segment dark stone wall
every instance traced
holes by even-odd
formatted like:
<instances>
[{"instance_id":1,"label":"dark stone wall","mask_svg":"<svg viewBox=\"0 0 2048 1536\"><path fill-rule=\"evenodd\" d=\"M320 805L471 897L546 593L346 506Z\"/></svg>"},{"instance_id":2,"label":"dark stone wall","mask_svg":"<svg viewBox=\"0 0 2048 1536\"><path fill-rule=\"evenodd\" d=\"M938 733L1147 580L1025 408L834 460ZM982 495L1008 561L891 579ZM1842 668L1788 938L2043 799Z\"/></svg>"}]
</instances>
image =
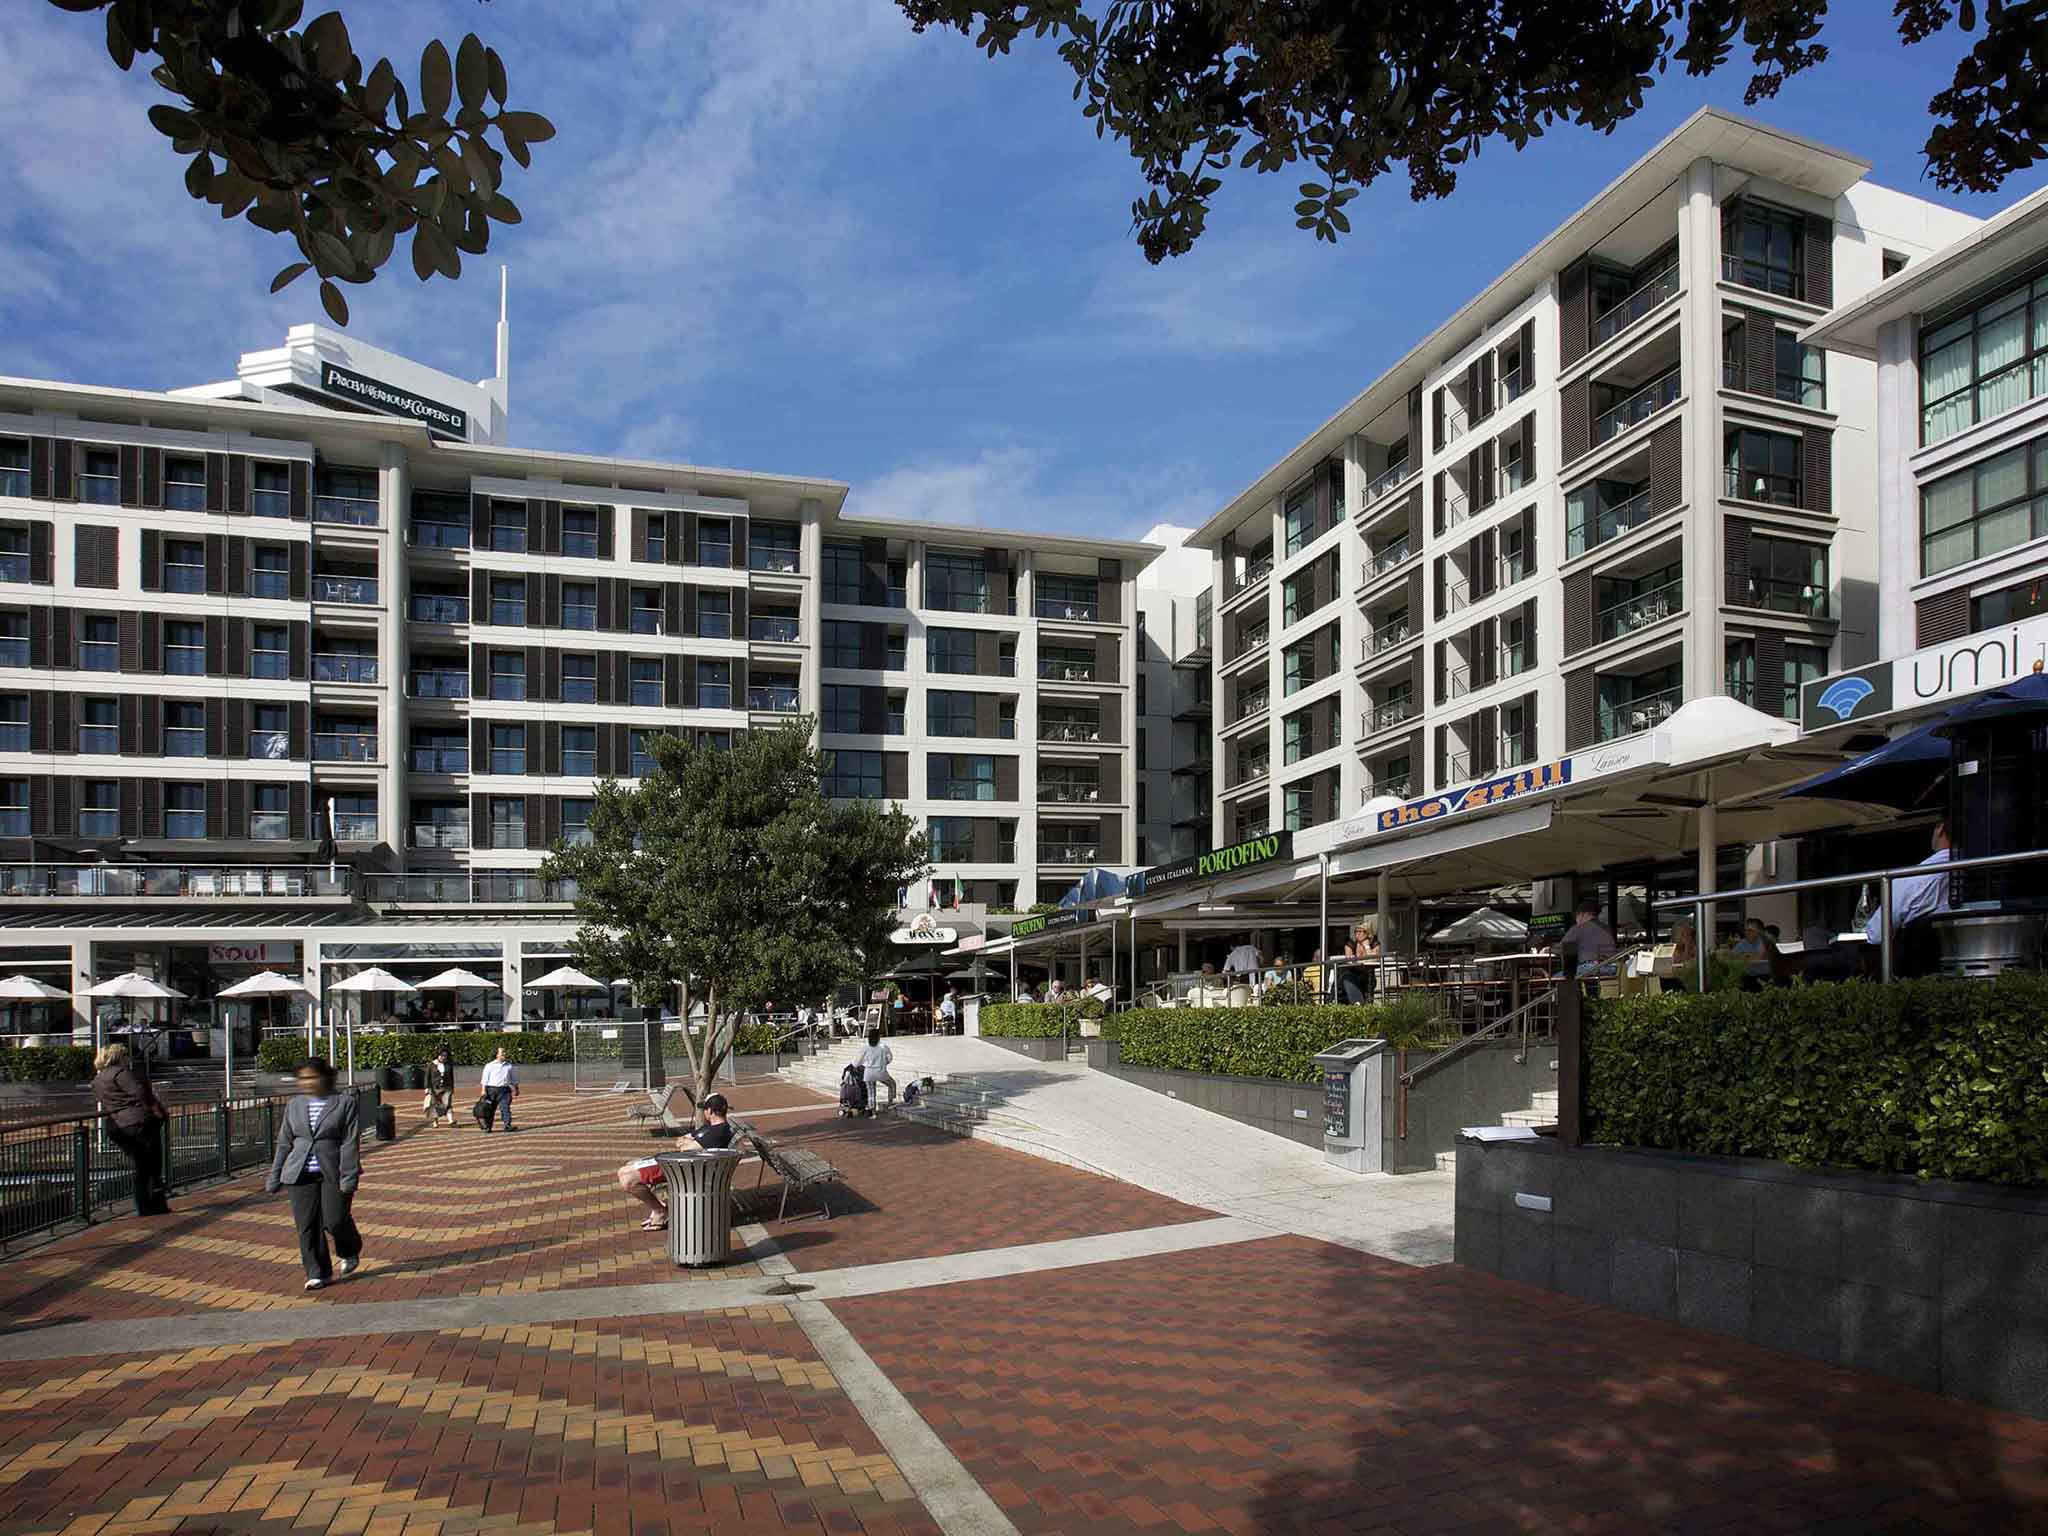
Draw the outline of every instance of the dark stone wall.
<instances>
[{"instance_id":1,"label":"dark stone wall","mask_svg":"<svg viewBox=\"0 0 2048 1536\"><path fill-rule=\"evenodd\" d=\"M1323 1114L1321 1089L1317 1085L1135 1066L1123 1063L1114 1041L1088 1040L1088 1064L1137 1085L1253 1127L1319 1149L1323 1146Z\"/></svg>"},{"instance_id":2,"label":"dark stone wall","mask_svg":"<svg viewBox=\"0 0 2048 1536\"><path fill-rule=\"evenodd\" d=\"M1400 1076L1427 1061L1427 1052L1390 1053L1383 1088L1384 1103L1382 1168L1389 1173L1432 1171L1438 1153L1459 1149L1458 1135L1467 1126L1498 1124L1503 1113L1527 1108L1534 1093L1557 1087L1555 1043L1533 1043L1524 1062L1517 1062L1518 1041L1501 1041L1473 1049L1415 1085L1407 1094L1405 1136L1401 1135Z\"/></svg>"}]
</instances>

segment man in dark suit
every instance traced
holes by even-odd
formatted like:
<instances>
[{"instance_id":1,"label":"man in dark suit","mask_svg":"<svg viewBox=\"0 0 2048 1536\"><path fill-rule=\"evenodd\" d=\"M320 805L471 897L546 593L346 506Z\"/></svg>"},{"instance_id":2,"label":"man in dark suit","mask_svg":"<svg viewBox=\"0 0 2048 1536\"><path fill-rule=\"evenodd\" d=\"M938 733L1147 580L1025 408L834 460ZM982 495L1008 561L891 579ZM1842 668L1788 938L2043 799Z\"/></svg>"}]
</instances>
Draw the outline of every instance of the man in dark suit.
<instances>
[{"instance_id":1,"label":"man in dark suit","mask_svg":"<svg viewBox=\"0 0 2048 1536\"><path fill-rule=\"evenodd\" d=\"M309 1058L295 1068L298 1096L288 1102L265 1188L270 1194L288 1188L306 1276L305 1290L322 1290L335 1276L346 1277L359 1266L362 1243L350 1211L360 1175L359 1124L355 1094L336 1092L334 1068L322 1058ZM339 1262L338 1271L329 1265L329 1237Z\"/></svg>"}]
</instances>

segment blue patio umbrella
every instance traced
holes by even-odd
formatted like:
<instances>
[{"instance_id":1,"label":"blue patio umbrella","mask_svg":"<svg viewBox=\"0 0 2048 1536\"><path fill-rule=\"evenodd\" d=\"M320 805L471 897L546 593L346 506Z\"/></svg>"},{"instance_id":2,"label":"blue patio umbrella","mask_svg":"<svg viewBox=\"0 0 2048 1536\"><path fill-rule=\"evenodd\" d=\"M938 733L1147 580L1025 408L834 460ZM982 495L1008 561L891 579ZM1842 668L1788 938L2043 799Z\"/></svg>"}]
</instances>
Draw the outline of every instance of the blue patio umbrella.
<instances>
[{"instance_id":1,"label":"blue patio umbrella","mask_svg":"<svg viewBox=\"0 0 2048 1536\"><path fill-rule=\"evenodd\" d=\"M1949 733L1957 726L1997 717L2048 711L2048 677L2036 673L1971 698L1940 717L1890 741L1883 746L1786 790L1784 795L1847 800L1912 812L1940 805L1950 762Z\"/></svg>"},{"instance_id":2,"label":"blue patio umbrella","mask_svg":"<svg viewBox=\"0 0 2048 1536\"><path fill-rule=\"evenodd\" d=\"M1944 737L1953 736L1958 728L2000 718L2048 713L2048 674L2035 672L1974 697L1948 712L1932 729Z\"/></svg>"},{"instance_id":3,"label":"blue patio umbrella","mask_svg":"<svg viewBox=\"0 0 2048 1536\"><path fill-rule=\"evenodd\" d=\"M1100 867L1090 869L1061 900L1060 907L1078 907L1109 899L1122 894L1126 886L1125 878Z\"/></svg>"}]
</instances>

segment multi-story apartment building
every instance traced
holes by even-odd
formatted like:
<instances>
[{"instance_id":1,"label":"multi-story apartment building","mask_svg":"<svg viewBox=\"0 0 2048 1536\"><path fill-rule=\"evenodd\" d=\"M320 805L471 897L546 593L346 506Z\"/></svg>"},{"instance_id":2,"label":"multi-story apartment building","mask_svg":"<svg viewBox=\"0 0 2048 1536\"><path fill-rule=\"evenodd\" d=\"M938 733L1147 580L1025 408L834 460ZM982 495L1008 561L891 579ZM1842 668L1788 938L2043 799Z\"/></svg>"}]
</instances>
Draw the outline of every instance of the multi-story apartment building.
<instances>
[{"instance_id":1,"label":"multi-story apartment building","mask_svg":"<svg viewBox=\"0 0 2048 1536\"><path fill-rule=\"evenodd\" d=\"M1191 530L1163 523L1147 531L1143 540L1160 551L1138 578L1137 784L1139 841L1135 863L1142 866L1186 857L1210 847L1213 748L1209 632L1212 563L1207 551L1187 545Z\"/></svg>"},{"instance_id":2,"label":"multi-story apartment building","mask_svg":"<svg viewBox=\"0 0 2048 1536\"><path fill-rule=\"evenodd\" d=\"M475 386L316 327L301 327L223 384L161 394L0 378L0 926L37 927L49 956L0 944L0 966L62 965L74 990L141 952L237 947L255 929L280 969L359 950L403 915L413 938L492 947L519 1010L517 943L473 927L479 912L516 913L544 952L559 954L570 927L564 898L535 875L549 847L580 836L600 779L637 777L661 731L713 742L801 714L817 715L838 793L898 800L931 830L937 867L927 899L1017 904L1056 897L1087 867L1134 862L1135 582L1150 545L845 518L842 483L506 447L506 368ZM331 828L339 860L330 875L321 839Z\"/></svg>"},{"instance_id":3,"label":"multi-story apartment building","mask_svg":"<svg viewBox=\"0 0 2048 1536\"><path fill-rule=\"evenodd\" d=\"M1872 455L1875 373L1869 362L1802 344L1798 335L1830 308L1967 231L1974 220L1868 183L1862 160L1715 110L1689 119L1225 507L1193 540L1215 553L1216 841L1331 821L1375 797L1420 795L1655 727L1686 698L1726 692L1772 714L1794 713L1800 681L1874 653L1879 565Z\"/></svg>"}]
</instances>

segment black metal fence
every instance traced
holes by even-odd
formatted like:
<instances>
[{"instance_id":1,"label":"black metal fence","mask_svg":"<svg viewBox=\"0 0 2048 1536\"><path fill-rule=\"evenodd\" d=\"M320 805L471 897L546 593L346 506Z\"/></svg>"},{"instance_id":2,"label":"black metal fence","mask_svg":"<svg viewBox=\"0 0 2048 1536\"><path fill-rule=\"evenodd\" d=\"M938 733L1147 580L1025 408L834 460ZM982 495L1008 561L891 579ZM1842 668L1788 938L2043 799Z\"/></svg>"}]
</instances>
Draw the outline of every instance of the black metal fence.
<instances>
[{"instance_id":1,"label":"black metal fence","mask_svg":"<svg viewBox=\"0 0 2048 1536\"><path fill-rule=\"evenodd\" d=\"M107 1134L105 1115L91 1113L14 1123L0 1130L0 1247L72 1223L88 1223L105 1215L133 1208L133 1165ZM168 1105L168 1118L159 1123L163 1166L171 1189L265 1165L272 1155L278 1122L287 1099L280 1097L252 1098Z\"/></svg>"}]
</instances>

